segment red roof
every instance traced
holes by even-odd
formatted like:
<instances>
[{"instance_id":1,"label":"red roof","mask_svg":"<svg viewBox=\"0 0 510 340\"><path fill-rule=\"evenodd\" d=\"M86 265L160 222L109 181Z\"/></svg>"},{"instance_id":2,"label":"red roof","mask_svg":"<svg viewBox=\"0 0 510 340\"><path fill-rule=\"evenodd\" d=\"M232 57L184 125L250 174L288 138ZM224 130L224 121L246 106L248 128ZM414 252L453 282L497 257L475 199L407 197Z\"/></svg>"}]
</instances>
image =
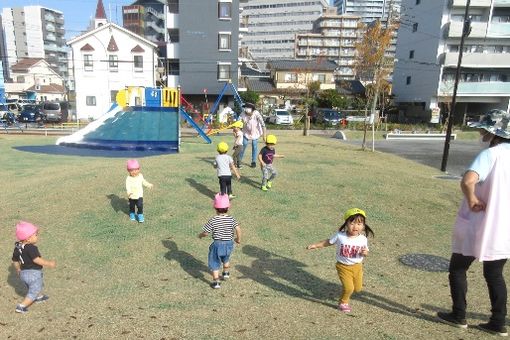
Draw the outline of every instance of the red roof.
<instances>
[{"instance_id":1,"label":"red roof","mask_svg":"<svg viewBox=\"0 0 510 340\"><path fill-rule=\"evenodd\" d=\"M86 43L83 47L82 46L80 50L83 51L93 51L95 50L91 45L87 43L87 45Z\"/></svg>"},{"instance_id":2,"label":"red roof","mask_svg":"<svg viewBox=\"0 0 510 340\"><path fill-rule=\"evenodd\" d=\"M45 59L39 58L26 58L19 60L19 62L12 66L11 69L14 72L26 71L37 63Z\"/></svg>"},{"instance_id":3,"label":"red roof","mask_svg":"<svg viewBox=\"0 0 510 340\"><path fill-rule=\"evenodd\" d=\"M35 91L41 93L50 93L61 94L65 92L65 90L63 86L56 84L51 84L47 85L40 85L38 90L35 85L27 89L29 91Z\"/></svg>"},{"instance_id":4,"label":"red roof","mask_svg":"<svg viewBox=\"0 0 510 340\"><path fill-rule=\"evenodd\" d=\"M111 38L107 47L107 50L110 52L114 52L119 51L119 49L113 36L111 36Z\"/></svg>"},{"instance_id":5,"label":"red roof","mask_svg":"<svg viewBox=\"0 0 510 340\"><path fill-rule=\"evenodd\" d=\"M98 19L106 19L106 16L104 6L102 0L98 0L98 1L96 9L95 18Z\"/></svg>"},{"instance_id":6,"label":"red roof","mask_svg":"<svg viewBox=\"0 0 510 340\"><path fill-rule=\"evenodd\" d=\"M131 51L131 52L135 52L139 53L144 52L146 51L139 45L136 45Z\"/></svg>"}]
</instances>

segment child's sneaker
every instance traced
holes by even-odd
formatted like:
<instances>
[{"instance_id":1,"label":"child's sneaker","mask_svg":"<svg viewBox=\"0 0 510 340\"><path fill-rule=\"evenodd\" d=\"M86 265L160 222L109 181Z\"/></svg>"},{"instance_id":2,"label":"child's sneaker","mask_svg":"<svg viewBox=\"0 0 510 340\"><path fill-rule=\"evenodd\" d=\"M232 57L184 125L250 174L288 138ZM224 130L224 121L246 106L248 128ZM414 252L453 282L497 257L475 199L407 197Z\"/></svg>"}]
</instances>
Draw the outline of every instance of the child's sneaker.
<instances>
[{"instance_id":1,"label":"child's sneaker","mask_svg":"<svg viewBox=\"0 0 510 340\"><path fill-rule=\"evenodd\" d=\"M256 166L256 162L252 162L250 166L251 168L255 168Z\"/></svg>"},{"instance_id":2,"label":"child's sneaker","mask_svg":"<svg viewBox=\"0 0 510 340\"><path fill-rule=\"evenodd\" d=\"M490 323L482 323L484 324L480 324L476 327L483 331L493 334L501 336L508 336L508 333L506 327L500 326L495 326Z\"/></svg>"},{"instance_id":3,"label":"child's sneaker","mask_svg":"<svg viewBox=\"0 0 510 340\"><path fill-rule=\"evenodd\" d=\"M230 194L229 197L229 199L233 199L236 198L236 195Z\"/></svg>"},{"instance_id":4,"label":"child's sneaker","mask_svg":"<svg viewBox=\"0 0 510 340\"><path fill-rule=\"evenodd\" d=\"M15 312L20 313L22 313L23 314L28 312L28 308L24 306L22 306L18 304L15 309Z\"/></svg>"},{"instance_id":5,"label":"child's sneaker","mask_svg":"<svg viewBox=\"0 0 510 340\"><path fill-rule=\"evenodd\" d=\"M215 281L211 283L211 288L216 289L220 289L221 287L220 283L219 281Z\"/></svg>"},{"instance_id":6,"label":"child's sneaker","mask_svg":"<svg viewBox=\"0 0 510 340\"><path fill-rule=\"evenodd\" d=\"M271 181L267 181L266 187L268 188L268 189L272 187L272 182Z\"/></svg>"},{"instance_id":7,"label":"child's sneaker","mask_svg":"<svg viewBox=\"0 0 510 340\"><path fill-rule=\"evenodd\" d=\"M129 217L130 215L130 220L132 221L136 221L135 213L130 213Z\"/></svg>"},{"instance_id":8,"label":"child's sneaker","mask_svg":"<svg viewBox=\"0 0 510 340\"><path fill-rule=\"evenodd\" d=\"M267 186L262 186L261 189L263 191L268 191Z\"/></svg>"},{"instance_id":9,"label":"child's sneaker","mask_svg":"<svg viewBox=\"0 0 510 340\"><path fill-rule=\"evenodd\" d=\"M230 273L228 272L223 272L222 275L222 277L224 280L229 279L230 275Z\"/></svg>"},{"instance_id":10,"label":"child's sneaker","mask_svg":"<svg viewBox=\"0 0 510 340\"><path fill-rule=\"evenodd\" d=\"M468 326L466 320L457 318L453 313L439 312L438 311L437 316L440 322L456 327L461 328L468 328Z\"/></svg>"},{"instance_id":11,"label":"child's sneaker","mask_svg":"<svg viewBox=\"0 0 510 340\"><path fill-rule=\"evenodd\" d=\"M144 215L142 214L138 214L138 221L139 223L143 223L144 221Z\"/></svg>"},{"instance_id":12,"label":"child's sneaker","mask_svg":"<svg viewBox=\"0 0 510 340\"><path fill-rule=\"evenodd\" d=\"M349 304L347 303L341 303L338 305L338 309L342 312L346 313L350 313L352 310Z\"/></svg>"},{"instance_id":13,"label":"child's sneaker","mask_svg":"<svg viewBox=\"0 0 510 340\"><path fill-rule=\"evenodd\" d=\"M40 303L47 301L49 298L50 297L46 295L42 295L37 297L33 300L35 301L33 302Z\"/></svg>"}]
</instances>

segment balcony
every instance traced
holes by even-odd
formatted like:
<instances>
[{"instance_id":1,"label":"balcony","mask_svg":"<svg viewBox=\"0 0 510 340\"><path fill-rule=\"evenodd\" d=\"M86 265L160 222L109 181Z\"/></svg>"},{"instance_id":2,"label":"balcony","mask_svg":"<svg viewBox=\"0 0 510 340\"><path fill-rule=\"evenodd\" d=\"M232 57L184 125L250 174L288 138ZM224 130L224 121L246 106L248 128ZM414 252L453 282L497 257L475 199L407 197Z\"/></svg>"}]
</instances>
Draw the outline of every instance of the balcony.
<instances>
[{"instance_id":1,"label":"balcony","mask_svg":"<svg viewBox=\"0 0 510 340\"><path fill-rule=\"evenodd\" d=\"M510 58L509 54L501 53L463 53L462 67L485 68L510 68ZM449 67L456 67L459 53L445 53L444 66Z\"/></svg>"},{"instance_id":2,"label":"balcony","mask_svg":"<svg viewBox=\"0 0 510 340\"><path fill-rule=\"evenodd\" d=\"M510 23L491 23L489 27L489 30L488 35L492 37L503 37L507 38L510 34Z\"/></svg>"},{"instance_id":3,"label":"balcony","mask_svg":"<svg viewBox=\"0 0 510 340\"><path fill-rule=\"evenodd\" d=\"M491 0L471 0L470 7L490 7L491 5ZM465 7L467 2L467 0L453 0L453 2L452 6L455 7Z\"/></svg>"},{"instance_id":4,"label":"balcony","mask_svg":"<svg viewBox=\"0 0 510 340\"><path fill-rule=\"evenodd\" d=\"M166 50L167 58L170 59L179 59L179 43L168 43L166 46Z\"/></svg>"},{"instance_id":5,"label":"balcony","mask_svg":"<svg viewBox=\"0 0 510 340\"><path fill-rule=\"evenodd\" d=\"M488 24L484 22L473 22L471 25L472 28L470 33L469 38L485 38ZM449 32L448 33L448 37L453 38L460 38L462 34L463 26L464 22L450 22Z\"/></svg>"},{"instance_id":6,"label":"balcony","mask_svg":"<svg viewBox=\"0 0 510 340\"><path fill-rule=\"evenodd\" d=\"M461 96L485 96L499 96L508 97L510 94L510 82L460 82L458 86L457 94ZM451 83L441 82L439 91L442 93L451 93L452 91Z\"/></svg>"},{"instance_id":7,"label":"balcony","mask_svg":"<svg viewBox=\"0 0 510 340\"><path fill-rule=\"evenodd\" d=\"M177 14L171 13L167 13L166 22L167 28L170 29L175 29L179 28L179 19L178 21L179 15Z\"/></svg>"}]
</instances>

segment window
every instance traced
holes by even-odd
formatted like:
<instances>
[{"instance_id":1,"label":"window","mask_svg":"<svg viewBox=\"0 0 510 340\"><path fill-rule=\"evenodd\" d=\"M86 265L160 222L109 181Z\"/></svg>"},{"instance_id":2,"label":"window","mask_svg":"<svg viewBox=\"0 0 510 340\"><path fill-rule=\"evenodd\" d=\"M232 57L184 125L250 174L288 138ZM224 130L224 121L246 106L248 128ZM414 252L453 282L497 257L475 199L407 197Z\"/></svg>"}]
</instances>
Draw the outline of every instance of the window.
<instances>
[{"instance_id":1,"label":"window","mask_svg":"<svg viewBox=\"0 0 510 340\"><path fill-rule=\"evenodd\" d=\"M109 70L112 72L118 72L118 56L116 55L109 55Z\"/></svg>"},{"instance_id":2,"label":"window","mask_svg":"<svg viewBox=\"0 0 510 340\"><path fill-rule=\"evenodd\" d=\"M135 72L142 72L143 70L143 56L137 56L135 55L133 60L134 64L134 68Z\"/></svg>"},{"instance_id":3,"label":"window","mask_svg":"<svg viewBox=\"0 0 510 340\"><path fill-rule=\"evenodd\" d=\"M410 85L411 83L411 76L407 76L406 79L406 85Z\"/></svg>"},{"instance_id":4,"label":"window","mask_svg":"<svg viewBox=\"0 0 510 340\"><path fill-rule=\"evenodd\" d=\"M25 77L23 76L17 76L16 79L17 77L16 82L19 83L24 83L25 81Z\"/></svg>"},{"instance_id":5,"label":"window","mask_svg":"<svg viewBox=\"0 0 510 340\"><path fill-rule=\"evenodd\" d=\"M219 32L218 37L218 49L221 50L226 50L230 51L231 49L231 33L229 32Z\"/></svg>"},{"instance_id":6,"label":"window","mask_svg":"<svg viewBox=\"0 0 510 340\"><path fill-rule=\"evenodd\" d=\"M85 54L84 56L83 54L84 66L84 70L87 71L92 71L93 69L93 64L92 55L90 54Z\"/></svg>"},{"instance_id":7,"label":"window","mask_svg":"<svg viewBox=\"0 0 510 340\"><path fill-rule=\"evenodd\" d=\"M418 29L418 23L414 23L412 27L412 32L416 32Z\"/></svg>"},{"instance_id":8,"label":"window","mask_svg":"<svg viewBox=\"0 0 510 340\"><path fill-rule=\"evenodd\" d=\"M111 90L110 93L110 101L111 103L115 103L116 101L116 96L118 91L116 90Z\"/></svg>"},{"instance_id":9,"label":"window","mask_svg":"<svg viewBox=\"0 0 510 340\"><path fill-rule=\"evenodd\" d=\"M229 63L218 63L218 67L217 76L218 80L230 80L231 78L230 70L231 68L231 64Z\"/></svg>"},{"instance_id":10,"label":"window","mask_svg":"<svg viewBox=\"0 0 510 340\"><path fill-rule=\"evenodd\" d=\"M286 73L284 77L284 81L288 83L296 83L297 81L297 74L295 73Z\"/></svg>"},{"instance_id":11,"label":"window","mask_svg":"<svg viewBox=\"0 0 510 340\"><path fill-rule=\"evenodd\" d=\"M86 105L89 106L96 106L96 97L94 96L86 96Z\"/></svg>"},{"instance_id":12,"label":"window","mask_svg":"<svg viewBox=\"0 0 510 340\"><path fill-rule=\"evenodd\" d=\"M319 81L321 83L325 83L326 81L326 75L324 74L314 74L312 78L313 78L313 81Z\"/></svg>"},{"instance_id":13,"label":"window","mask_svg":"<svg viewBox=\"0 0 510 340\"><path fill-rule=\"evenodd\" d=\"M409 59L414 59L414 53L415 51L414 50L410 50L409 53Z\"/></svg>"},{"instance_id":14,"label":"window","mask_svg":"<svg viewBox=\"0 0 510 340\"><path fill-rule=\"evenodd\" d=\"M232 3L230 2L219 2L218 5L218 18L221 19L231 19L231 15Z\"/></svg>"}]
</instances>

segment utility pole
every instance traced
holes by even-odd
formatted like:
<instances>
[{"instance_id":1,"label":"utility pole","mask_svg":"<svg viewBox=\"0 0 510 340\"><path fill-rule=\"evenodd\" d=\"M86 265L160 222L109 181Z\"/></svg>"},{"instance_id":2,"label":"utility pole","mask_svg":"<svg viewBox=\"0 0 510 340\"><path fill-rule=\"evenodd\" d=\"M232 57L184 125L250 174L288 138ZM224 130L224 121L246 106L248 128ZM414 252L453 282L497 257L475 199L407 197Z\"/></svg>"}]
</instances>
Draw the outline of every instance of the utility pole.
<instances>
[{"instance_id":1,"label":"utility pole","mask_svg":"<svg viewBox=\"0 0 510 340\"><path fill-rule=\"evenodd\" d=\"M448 114L448 121L444 147L443 156L441 166L441 171L445 172L447 164L452 130L453 125L453 121L455 113L456 101L458 86L461 70L461 66L463 54L464 42L466 37L470 34L471 28L471 20L469 17L469 9L471 0L467 0L466 5L462 32L459 50L459 53L457 66L454 85L453 92L451 108Z\"/></svg>"}]
</instances>

